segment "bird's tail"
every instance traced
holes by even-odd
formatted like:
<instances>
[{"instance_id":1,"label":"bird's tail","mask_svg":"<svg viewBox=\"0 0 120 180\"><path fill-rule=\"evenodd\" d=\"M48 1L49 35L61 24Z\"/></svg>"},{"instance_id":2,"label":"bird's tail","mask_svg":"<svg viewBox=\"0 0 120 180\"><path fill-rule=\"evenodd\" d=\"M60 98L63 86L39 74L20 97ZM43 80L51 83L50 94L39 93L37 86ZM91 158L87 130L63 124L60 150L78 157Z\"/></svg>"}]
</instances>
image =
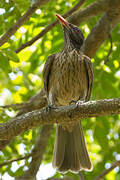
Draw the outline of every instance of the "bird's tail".
<instances>
[{"instance_id":1,"label":"bird's tail","mask_svg":"<svg viewBox=\"0 0 120 180\"><path fill-rule=\"evenodd\" d=\"M85 170L89 171L92 170L92 166L87 149L84 138L82 129L81 122L75 126L74 127L72 131L72 132L67 131L62 128L62 126L58 125L57 126L56 132L56 136L54 148L53 159L53 167L60 171L60 172L64 173L69 170L73 172L77 172L84 169Z\"/></svg>"}]
</instances>

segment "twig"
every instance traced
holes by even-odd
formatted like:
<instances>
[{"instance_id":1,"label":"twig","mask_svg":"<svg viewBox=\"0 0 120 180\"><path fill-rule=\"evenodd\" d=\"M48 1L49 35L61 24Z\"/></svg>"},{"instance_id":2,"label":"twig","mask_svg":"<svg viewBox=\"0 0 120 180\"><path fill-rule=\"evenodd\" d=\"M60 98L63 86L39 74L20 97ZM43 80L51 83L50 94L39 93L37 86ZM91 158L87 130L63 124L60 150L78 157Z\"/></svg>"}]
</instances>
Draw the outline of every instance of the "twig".
<instances>
[{"instance_id":1,"label":"twig","mask_svg":"<svg viewBox=\"0 0 120 180\"><path fill-rule=\"evenodd\" d=\"M110 41L110 48L108 54L104 63L105 64L107 64L109 60L109 58L112 52L113 45L111 33L110 35L109 33L108 37Z\"/></svg>"},{"instance_id":2,"label":"twig","mask_svg":"<svg viewBox=\"0 0 120 180\"><path fill-rule=\"evenodd\" d=\"M25 108L27 105L27 107L31 105L30 104L29 102L24 102L26 103L22 103L12 104L8 105L0 106L0 108L5 108L3 109L8 108L13 108L15 110L19 110Z\"/></svg>"},{"instance_id":3,"label":"twig","mask_svg":"<svg viewBox=\"0 0 120 180\"><path fill-rule=\"evenodd\" d=\"M48 0L40 0L38 4L38 2L32 5L23 16L21 16L19 20L14 24L10 27L10 28L0 39L0 46L2 46L5 42L9 41L8 40L17 30L18 29L31 17L29 16L33 16L32 15L38 7L39 6L40 6L48 2Z\"/></svg>"},{"instance_id":4,"label":"twig","mask_svg":"<svg viewBox=\"0 0 120 180\"><path fill-rule=\"evenodd\" d=\"M111 165L111 167L105 170L98 175L98 176L93 179L95 180L100 180L101 179L111 171L118 166L120 166L120 161L117 161Z\"/></svg>"},{"instance_id":5,"label":"twig","mask_svg":"<svg viewBox=\"0 0 120 180\"><path fill-rule=\"evenodd\" d=\"M21 156L17 158L9 160L5 162L0 164L0 168L6 165L8 165L14 162L21 160L27 159L33 155L35 154L33 153L31 153L24 156ZM37 156L37 154L34 155Z\"/></svg>"},{"instance_id":6,"label":"twig","mask_svg":"<svg viewBox=\"0 0 120 180\"><path fill-rule=\"evenodd\" d=\"M19 110L19 113L18 111L17 116L23 114L27 112L29 112L33 110L42 108L46 106L47 106L47 99L46 95L44 91L44 89L42 89L38 92L27 101L28 102L20 103L12 104L0 106L0 108L5 108L3 109L8 108L6 109L11 108L15 110Z\"/></svg>"},{"instance_id":7,"label":"twig","mask_svg":"<svg viewBox=\"0 0 120 180\"><path fill-rule=\"evenodd\" d=\"M55 26L58 24L58 20L57 20L55 21L54 21L45 28L37 35L29 41L21 45L15 52L17 53L24 49L25 48L32 45L33 43L42 37L50 30ZM71 9L62 15L64 18L68 17L68 16L78 9L79 9L82 4L83 4L85 0L82 0L80 1Z\"/></svg>"}]
</instances>

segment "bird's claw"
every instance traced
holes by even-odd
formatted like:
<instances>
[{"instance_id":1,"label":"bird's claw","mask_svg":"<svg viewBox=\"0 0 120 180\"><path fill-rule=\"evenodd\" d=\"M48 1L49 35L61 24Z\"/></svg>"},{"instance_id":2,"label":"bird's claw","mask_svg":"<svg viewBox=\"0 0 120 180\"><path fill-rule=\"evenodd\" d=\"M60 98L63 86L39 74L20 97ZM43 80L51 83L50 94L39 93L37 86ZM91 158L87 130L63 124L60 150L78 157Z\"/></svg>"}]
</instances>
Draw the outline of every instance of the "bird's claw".
<instances>
[{"instance_id":1,"label":"bird's claw","mask_svg":"<svg viewBox=\"0 0 120 180\"><path fill-rule=\"evenodd\" d=\"M72 99L69 103L69 105L76 104L77 101L73 100Z\"/></svg>"},{"instance_id":2,"label":"bird's claw","mask_svg":"<svg viewBox=\"0 0 120 180\"><path fill-rule=\"evenodd\" d=\"M48 105L46 108L46 112L48 112L52 109L56 109L57 108L54 104L52 105Z\"/></svg>"},{"instance_id":3,"label":"bird's claw","mask_svg":"<svg viewBox=\"0 0 120 180\"><path fill-rule=\"evenodd\" d=\"M76 103L76 105L77 107L85 102L86 101L80 100L79 99Z\"/></svg>"}]
</instances>

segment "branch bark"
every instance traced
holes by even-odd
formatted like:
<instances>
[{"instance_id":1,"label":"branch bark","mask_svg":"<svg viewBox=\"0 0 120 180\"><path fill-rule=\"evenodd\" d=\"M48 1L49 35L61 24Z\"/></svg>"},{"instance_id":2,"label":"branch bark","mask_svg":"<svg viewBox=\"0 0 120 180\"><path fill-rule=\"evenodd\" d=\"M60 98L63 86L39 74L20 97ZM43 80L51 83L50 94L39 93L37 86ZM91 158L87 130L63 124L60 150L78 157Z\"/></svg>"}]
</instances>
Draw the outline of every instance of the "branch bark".
<instances>
[{"instance_id":1,"label":"branch bark","mask_svg":"<svg viewBox=\"0 0 120 180\"><path fill-rule=\"evenodd\" d=\"M12 163L20 160L24 160L27 159L33 155L33 153L29 153L31 154L27 154L27 155L16 158L12 159L2 163L0 163L0 168L4 166L8 165Z\"/></svg>"},{"instance_id":2,"label":"branch bark","mask_svg":"<svg viewBox=\"0 0 120 180\"><path fill-rule=\"evenodd\" d=\"M93 101L90 101L77 106L75 105L68 106L64 106L53 108L49 110L48 110L45 108L44 108L40 110L36 110L22 115L14 118L4 123L1 123L0 126L0 140L9 140L18 135L29 129L36 127L42 124L43 125L51 124L56 123L63 124L65 123L78 121L85 118L91 117L106 116L120 113L120 98L115 98L117 99L109 99Z\"/></svg>"},{"instance_id":3,"label":"branch bark","mask_svg":"<svg viewBox=\"0 0 120 180\"><path fill-rule=\"evenodd\" d=\"M53 129L53 126L51 125L45 125L47 126L43 126L41 129L37 139L34 147L31 153L27 154L23 156L23 155L19 157L6 161L2 163L0 163L0 168L4 166L8 165L12 163L20 160L24 160L27 159L32 156L32 158L33 160L37 158L38 161L38 158L40 162L41 162L43 154L45 151L44 146L46 146L48 142L49 136L50 136ZM31 161L30 166L32 163Z\"/></svg>"},{"instance_id":4,"label":"branch bark","mask_svg":"<svg viewBox=\"0 0 120 180\"><path fill-rule=\"evenodd\" d=\"M89 57L93 57L100 46L105 40L105 39L109 37L109 35L113 29L118 23L119 21L120 23L120 1L115 0L115 5L114 2L111 6L111 1L109 0L110 1L109 4L109 8L106 12L97 23L93 28L91 32L88 36L84 44L84 50L85 54L89 56ZM112 7L112 11L111 9Z\"/></svg>"},{"instance_id":5,"label":"branch bark","mask_svg":"<svg viewBox=\"0 0 120 180\"><path fill-rule=\"evenodd\" d=\"M81 22L86 21L93 17L94 16L101 14L105 12L109 9L109 1L111 0L99 0L91 4L82 10L79 10L75 12L69 17L68 16L68 21L76 25L80 25Z\"/></svg>"},{"instance_id":6,"label":"branch bark","mask_svg":"<svg viewBox=\"0 0 120 180\"><path fill-rule=\"evenodd\" d=\"M24 103L23 107L22 107L19 109L19 105L19 104L16 105L17 109L17 110L20 110L19 111L17 115L18 116L22 114L24 114L31 111L38 109L40 109L46 106L47 106L48 102L47 104L47 99L44 89L41 89L39 92L32 97L30 99L28 102ZM13 106L16 107L13 105L12 107L14 110Z\"/></svg>"},{"instance_id":7,"label":"branch bark","mask_svg":"<svg viewBox=\"0 0 120 180\"><path fill-rule=\"evenodd\" d=\"M32 15L36 10L37 8L47 3L49 0L37 0L39 1L35 1L37 2L33 4L27 11L22 17L21 15L21 18L14 24L12 26L0 39L0 46L1 46L8 41L11 36L26 22Z\"/></svg>"},{"instance_id":8,"label":"branch bark","mask_svg":"<svg viewBox=\"0 0 120 180\"><path fill-rule=\"evenodd\" d=\"M18 114L17 112L17 117L21 115L34 110L43 108L43 107L47 106L47 99L44 91L43 89L40 91L32 97L31 97L29 101L24 103L18 104L13 104L4 106L0 106L2 108L13 108L15 110L19 110ZM2 149L7 145L9 144L11 140L0 140L0 149Z\"/></svg>"},{"instance_id":9,"label":"branch bark","mask_svg":"<svg viewBox=\"0 0 120 180\"><path fill-rule=\"evenodd\" d=\"M36 109L40 109L46 106L47 104L47 99L44 89L42 89L32 97L26 102L22 103L12 104L8 105L0 106L0 108L11 108L15 110L19 110L18 114L16 115L18 116L27 112L29 112Z\"/></svg>"}]
</instances>

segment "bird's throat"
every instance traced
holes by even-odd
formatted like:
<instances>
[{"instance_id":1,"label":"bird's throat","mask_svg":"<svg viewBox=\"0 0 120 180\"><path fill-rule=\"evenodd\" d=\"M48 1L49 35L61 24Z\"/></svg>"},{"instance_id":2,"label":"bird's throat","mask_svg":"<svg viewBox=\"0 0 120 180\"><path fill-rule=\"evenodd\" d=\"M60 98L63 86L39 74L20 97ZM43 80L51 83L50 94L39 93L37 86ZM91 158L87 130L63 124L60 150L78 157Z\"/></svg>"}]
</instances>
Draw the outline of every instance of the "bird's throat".
<instances>
[{"instance_id":1,"label":"bird's throat","mask_svg":"<svg viewBox=\"0 0 120 180\"><path fill-rule=\"evenodd\" d=\"M74 39L71 38L68 33L64 32L64 40L63 49L69 49L71 51L75 49L75 50L79 51L81 48L83 44L83 43L82 39L80 43L80 40L79 43Z\"/></svg>"}]
</instances>

